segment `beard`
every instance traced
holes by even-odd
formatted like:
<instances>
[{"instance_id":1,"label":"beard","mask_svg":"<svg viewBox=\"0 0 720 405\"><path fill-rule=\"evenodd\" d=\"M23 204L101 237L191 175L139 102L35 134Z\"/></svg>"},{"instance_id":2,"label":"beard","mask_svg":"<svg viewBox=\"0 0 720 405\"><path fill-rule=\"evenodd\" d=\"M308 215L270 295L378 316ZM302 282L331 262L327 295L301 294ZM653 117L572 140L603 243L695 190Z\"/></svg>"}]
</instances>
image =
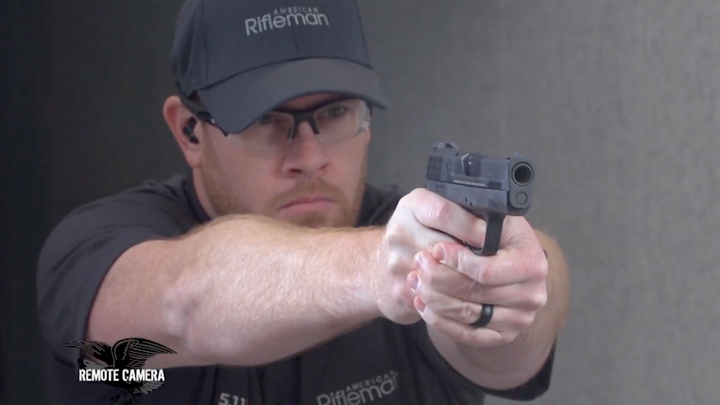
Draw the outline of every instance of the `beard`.
<instances>
[{"instance_id":1,"label":"beard","mask_svg":"<svg viewBox=\"0 0 720 405\"><path fill-rule=\"evenodd\" d=\"M219 163L219 159L210 146L205 146L204 151L204 163L200 172L206 193L218 216L237 214L254 214L267 216L280 220L284 219L275 218L275 213L283 206L298 198L310 195L320 195L334 201L340 209L338 213L336 209L331 212L310 212L284 220L296 225L313 228L336 227L354 227L357 222L364 192L367 172L367 150L364 148L359 177L354 189L354 196L352 201L345 195L339 187L332 185L321 179L309 179L296 184L292 189L273 198L258 212L254 212L238 193L234 193L233 183L223 172Z\"/></svg>"}]
</instances>

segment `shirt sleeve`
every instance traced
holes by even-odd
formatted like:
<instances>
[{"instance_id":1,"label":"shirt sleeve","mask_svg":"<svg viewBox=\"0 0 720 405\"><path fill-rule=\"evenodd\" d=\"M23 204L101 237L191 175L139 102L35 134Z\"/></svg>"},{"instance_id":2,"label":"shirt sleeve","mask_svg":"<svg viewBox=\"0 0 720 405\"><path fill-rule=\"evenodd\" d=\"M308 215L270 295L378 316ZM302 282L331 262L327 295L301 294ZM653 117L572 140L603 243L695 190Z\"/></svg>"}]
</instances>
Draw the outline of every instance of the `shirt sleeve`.
<instances>
[{"instance_id":1,"label":"shirt sleeve","mask_svg":"<svg viewBox=\"0 0 720 405\"><path fill-rule=\"evenodd\" d=\"M555 343L547 360L539 372L527 382L515 388L507 390L493 390L480 386L466 378L452 367L437 350L430 339L425 322L420 321L412 325L409 329L415 350L419 351L418 356L412 356L417 360L429 364L432 371L446 386L450 387L449 391L455 398L453 403L466 404L477 403L478 399L486 394L507 399L521 401L531 401L541 396L549 389L552 371L555 349Z\"/></svg>"},{"instance_id":2,"label":"shirt sleeve","mask_svg":"<svg viewBox=\"0 0 720 405\"><path fill-rule=\"evenodd\" d=\"M37 300L40 329L56 360L77 367L80 350L66 347L67 343L84 340L87 320L98 289L106 273L121 254L131 247L145 241L172 237L181 233L181 228L175 219L181 214L182 206L169 195L160 195L145 188L96 201L76 209L65 217L49 235L39 255L37 274Z\"/></svg>"}]
</instances>

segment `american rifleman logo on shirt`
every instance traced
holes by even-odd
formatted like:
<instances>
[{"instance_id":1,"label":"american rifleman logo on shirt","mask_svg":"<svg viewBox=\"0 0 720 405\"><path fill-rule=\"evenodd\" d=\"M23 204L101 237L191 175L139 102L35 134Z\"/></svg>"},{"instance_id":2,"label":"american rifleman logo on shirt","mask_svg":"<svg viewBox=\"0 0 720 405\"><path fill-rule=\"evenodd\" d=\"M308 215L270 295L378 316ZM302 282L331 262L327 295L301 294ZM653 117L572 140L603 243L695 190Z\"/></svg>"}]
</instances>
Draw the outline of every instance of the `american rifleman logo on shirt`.
<instances>
[{"instance_id":1,"label":"american rifleman logo on shirt","mask_svg":"<svg viewBox=\"0 0 720 405\"><path fill-rule=\"evenodd\" d=\"M330 393L317 395L317 405L358 405L371 403L395 392L398 385L397 381L398 373L391 369L390 371L372 378L349 384L343 389Z\"/></svg>"},{"instance_id":2,"label":"american rifleman logo on shirt","mask_svg":"<svg viewBox=\"0 0 720 405\"><path fill-rule=\"evenodd\" d=\"M251 18L245 19L246 35L248 36L261 33L270 30L302 25L317 26L329 25L329 21L326 15L320 12L319 7L289 7L285 8L276 8L273 12Z\"/></svg>"}]
</instances>

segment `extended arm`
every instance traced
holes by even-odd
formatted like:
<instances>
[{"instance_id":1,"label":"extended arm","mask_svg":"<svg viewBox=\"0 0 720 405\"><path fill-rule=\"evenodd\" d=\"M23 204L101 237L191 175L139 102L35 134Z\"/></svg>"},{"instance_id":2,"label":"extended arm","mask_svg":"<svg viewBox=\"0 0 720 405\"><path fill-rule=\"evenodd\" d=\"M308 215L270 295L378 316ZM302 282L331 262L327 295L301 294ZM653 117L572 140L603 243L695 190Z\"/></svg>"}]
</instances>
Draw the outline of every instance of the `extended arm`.
<instances>
[{"instance_id":1,"label":"extended arm","mask_svg":"<svg viewBox=\"0 0 720 405\"><path fill-rule=\"evenodd\" d=\"M147 361L148 368L212 364L257 365L281 359L330 339L371 320L379 315L375 301L368 289L366 276L378 262L377 243L384 230L377 228L349 229L314 229L302 228L257 216L233 216L217 220L177 240L144 242L126 251L114 264L105 278L93 305L87 329L87 338L112 343L120 339L135 336L144 337L164 344L176 351L179 355L162 355Z\"/></svg>"}]
</instances>

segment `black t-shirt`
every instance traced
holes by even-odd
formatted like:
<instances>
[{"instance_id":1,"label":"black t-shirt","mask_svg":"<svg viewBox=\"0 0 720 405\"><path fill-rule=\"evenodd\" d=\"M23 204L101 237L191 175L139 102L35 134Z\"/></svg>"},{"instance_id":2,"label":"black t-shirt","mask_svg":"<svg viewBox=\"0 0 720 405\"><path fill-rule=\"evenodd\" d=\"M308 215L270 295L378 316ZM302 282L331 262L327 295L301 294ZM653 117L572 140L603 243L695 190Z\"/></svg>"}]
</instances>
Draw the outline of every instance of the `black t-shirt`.
<instances>
[{"instance_id":1,"label":"black t-shirt","mask_svg":"<svg viewBox=\"0 0 720 405\"><path fill-rule=\"evenodd\" d=\"M459 374L441 357L432 344L422 321L409 325L399 325L382 318L292 358L257 368L218 366L172 368L164 370L165 383L155 391L135 397L134 404L211 405L242 405L311 404L315 405L398 404L482 404L486 393L512 399L534 399L549 388L553 359L552 355L535 378L517 389L497 392L477 386ZM118 256L132 246L147 240L176 237L209 220L199 202L190 177L177 175L164 182L147 181L141 186L85 205L68 214L51 233L40 254L37 283L39 319L48 354L47 371L52 400L59 404L109 404L120 390L102 382L78 382L79 349L65 347L66 343L83 340L90 308L103 278ZM402 195L396 187L378 188L368 185L364 194L357 226L382 225L387 223Z\"/></svg>"}]
</instances>

